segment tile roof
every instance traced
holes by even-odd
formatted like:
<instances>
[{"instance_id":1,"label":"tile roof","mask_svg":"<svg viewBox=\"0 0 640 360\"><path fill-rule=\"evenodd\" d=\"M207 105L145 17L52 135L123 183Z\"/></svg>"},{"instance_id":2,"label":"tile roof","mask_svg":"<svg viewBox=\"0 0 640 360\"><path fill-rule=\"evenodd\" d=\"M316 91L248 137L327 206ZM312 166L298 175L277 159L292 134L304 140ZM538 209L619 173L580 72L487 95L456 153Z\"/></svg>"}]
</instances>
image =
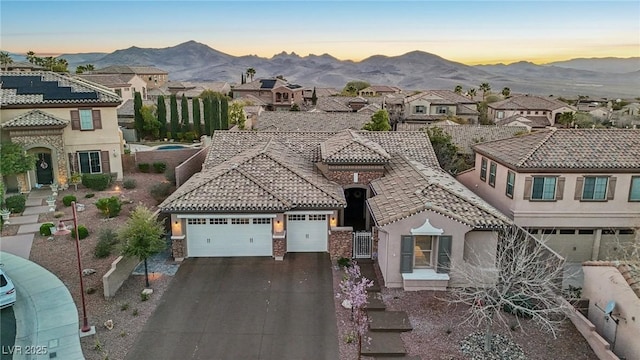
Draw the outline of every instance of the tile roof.
<instances>
[{"instance_id":1,"label":"tile roof","mask_svg":"<svg viewBox=\"0 0 640 360\"><path fill-rule=\"evenodd\" d=\"M63 128L67 126L69 122L68 120L61 119L46 113L40 110L31 110L12 119L6 122L1 125L2 128L13 128L36 127L52 127Z\"/></svg>"},{"instance_id":2,"label":"tile roof","mask_svg":"<svg viewBox=\"0 0 640 360\"><path fill-rule=\"evenodd\" d=\"M172 194L159 206L163 211L178 212L223 212L282 211L296 209L316 209L321 208L332 209L346 207L346 202L342 188L337 184L328 180L314 168L314 164L298 157L285 146L273 138L264 142L256 143L250 148L212 167L205 167L202 172L196 174Z\"/></svg>"},{"instance_id":3,"label":"tile roof","mask_svg":"<svg viewBox=\"0 0 640 360\"><path fill-rule=\"evenodd\" d=\"M139 74L143 75L162 74L168 74L168 72L153 66L141 66L117 65L113 65L103 68L92 71L93 74L107 73L110 74Z\"/></svg>"},{"instance_id":4,"label":"tile roof","mask_svg":"<svg viewBox=\"0 0 640 360\"><path fill-rule=\"evenodd\" d=\"M493 141L473 146L475 151L519 170L536 169L557 169L561 170L578 169L621 169L640 170L640 129L556 129L552 128L513 138Z\"/></svg>"},{"instance_id":5,"label":"tile roof","mask_svg":"<svg viewBox=\"0 0 640 360\"><path fill-rule=\"evenodd\" d=\"M371 187L375 195L368 199L367 203L375 222L380 227L425 211L433 211L455 220L472 228L495 228L511 222L508 218L461 184L450 175L438 167L425 165L409 159L403 156L394 156L387 166L387 172L384 177L371 181Z\"/></svg>"},{"instance_id":6,"label":"tile roof","mask_svg":"<svg viewBox=\"0 0 640 360\"><path fill-rule=\"evenodd\" d=\"M316 131L327 132L338 131L349 128L359 130L367 123L371 120L371 116L367 114L362 114L350 112L346 113L301 112L281 111L265 111L260 114L254 128L258 130L262 130L269 129L279 131Z\"/></svg>"},{"instance_id":7,"label":"tile roof","mask_svg":"<svg viewBox=\"0 0 640 360\"><path fill-rule=\"evenodd\" d=\"M320 151L322 162L329 164L352 164L356 163L369 164L374 164L387 163L390 159L390 155L378 144L370 140L351 130L347 130L338 133L320 144Z\"/></svg>"},{"instance_id":8,"label":"tile roof","mask_svg":"<svg viewBox=\"0 0 640 360\"><path fill-rule=\"evenodd\" d=\"M472 99L458 94L452 91L448 90L426 90L410 96L409 96L404 99L404 104L409 103L415 100L426 98L433 101L433 104L470 104L474 106L476 105L476 102Z\"/></svg>"},{"instance_id":9,"label":"tile roof","mask_svg":"<svg viewBox=\"0 0 640 360\"><path fill-rule=\"evenodd\" d=\"M640 298L640 262L618 261L587 261L582 264L584 266L605 266L617 268L617 269L621 274L635 294Z\"/></svg>"},{"instance_id":10,"label":"tile roof","mask_svg":"<svg viewBox=\"0 0 640 360\"><path fill-rule=\"evenodd\" d=\"M110 104L115 106L121 103L121 98L107 88L89 81L57 73L45 71L33 71L29 72L0 72L0 81L2 85L0 92L0 106L18 105L82 104Z\"/></svg>"},{"instance_id":11,"label":"tile roof","mask_svg":"<svg viewBox=\"0 0 640 360\"><path fill-rule=\"evenodd\" d=\"M438 124L445 125L457 126L461 125L449 120L439 121L432 124L420 121L411 122L413 121L407 121L396 124L396 131L424 131L424 129L430 126L440 125Z\"/></svg>"},{"instance_id":12,"label":"tile roof","mask_svg":"<svg viewBox=\"0 0 640 360\"><path fill-rule=\"evenodd\" d=\"M514 115L501 119L495 121L495 125L507 125L515 123L525 124L532 128L543 128L551 126L551 122L547 117L543 116L536 116L515 114Z\"/></svg>"},{"instance_id":13,"label":"tile roof","mask_svg":"<svg viewBox=\"0 0 640 360\"><path fill-rule=\"evenodd\" d=\"M513 96L507 99L489 104L487 106L494 109L507 110L518 110L522 109L527 110L555 110L564 107L574 108L573 107L563 102L553 99L545 98L537 96L523 95L519 96Z\"/></svg>"},{"instance_id":14,"label":"tile roof","mask_svg":"<svg viewBox=\"0 0 640 360\"><path fill-rule=\"evenodd\" d=\"M340 91L334 88L323 88L317 87L315 88L316 92L316 95L318 98L332 96L336 95L340 93ZM303 96L307 98L311 98L313 93L314 88L308 88L310 89L305 89L303 92Z\"/></svg>"},{"instance_id":15,"label":"tile roof","mask_svg":"<svg viewBox=\"0 0 640 360\"><path fill-rule=\"evenodd\" d=\"M96 83L110 88L115 87L126 87L130 86L129 82L130 82L134 75L135 74L82 74L78 75L75 75L75 77Z\"/></svg>"},{"instance_id":16,"label":"tile roof","mask_svg":"<svg viewBox=\"0 0 640 360\"><path fill-rule=\"evenodd\" d=\"M148 90L148 95L151 96L161 96L159 95L169 96L173 94L180 98L183 94L188 98L198 97L203 91L208 90L225 94L226 95L231 88L227 82L176 82L172 81L167 83L160 87Z\"/></svg>"},{"instance_id":17,"label":"tile roof","mask_svg":"<svg viewBox=\"0 0 640 360\"><path fill-rule=\"evenodd\" d=\"M257 79L248 83L237 85L231 90L245 90L243 91L252 90L269 90L277 88L283 86L292 89L303 89L300 85L295 84L291 84L284 80L277 78L272 78L268 79Z\"/></svg>"},{"instance_id":18,"label":"tile roof","mask_svg":"<svg viewBox=\"0 0 640 360\"><path fill-rule=\"evenodd\" d=\"M316 104L313 108L326 112L352 112L353 110L349 105L347 101L343 101L345 97L321 97L323 98L318 98Z\"/></svg>"},{"instance_id":19,"label":"tile roof","mask_svg":"<svg viewBox=\"0 0 640 360\"><path fill-rule=\"evenodd\" d=\"M362 113L373 114L378 111L382 109L382 107L381 105L376 103L373 103L366 106L365 106L357 111L358 113Z\"/></svg>"},{"instance_id":20,"label":"tile roof","mask_svg":"<svg viewBox=\"0 0 640 360\"><path fill-rule=\"evenodd\" d=\"M397 93L402 92L400 88L395 86L381 85L372 85L359 91L359 93L368 92L374 92L379 93L383 92L392 93Z\"/></svg>"},{"instance_id":21,"label":"tile roof","mask_svg":"<svg viewBox=\"0 0 640 360\"><path fill-rule=\"evenodd\" d=\"M453 143L457 146L459 152L467 154L473 154L472 146L479 143L496 140L504 139L513 137L521 133L528 133L528 128L523 126L506 126L484 125L448 125L439 123L435 123L430 126L440 127L446 133L450 135Z\"/></svg>"}]
</instances>

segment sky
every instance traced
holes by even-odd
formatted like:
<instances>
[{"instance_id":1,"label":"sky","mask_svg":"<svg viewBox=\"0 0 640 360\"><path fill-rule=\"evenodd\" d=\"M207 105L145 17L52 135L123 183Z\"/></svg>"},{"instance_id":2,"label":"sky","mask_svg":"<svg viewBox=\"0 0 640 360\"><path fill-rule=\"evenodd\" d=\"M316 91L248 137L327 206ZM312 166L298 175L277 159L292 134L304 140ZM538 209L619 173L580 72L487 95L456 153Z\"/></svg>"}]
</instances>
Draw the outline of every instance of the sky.
<instances>
[{"instance_id":1,"label":"sky","mask_svg":"<svg viewBox=\"0 0 640 360\"><path fill-rule=\"evenodd\" d=\"M134 46L146 48L163 48L194 40L231 55L237 56L254 54L265 58L284 51L303 55L328 53L340 59L358 61L376 54L394 56L417 50L433 53L447 59L467 64L510 63L523 60L540 63L583 57L623 57L640 56L640 0L610 1L571 0L567 1L458 1L304 1L300 0L282 1L60 1L0 1L0 50L23 54L30 50L41 56L57 55L66 53L109 52Z\"/></svg>"}]
</instances>

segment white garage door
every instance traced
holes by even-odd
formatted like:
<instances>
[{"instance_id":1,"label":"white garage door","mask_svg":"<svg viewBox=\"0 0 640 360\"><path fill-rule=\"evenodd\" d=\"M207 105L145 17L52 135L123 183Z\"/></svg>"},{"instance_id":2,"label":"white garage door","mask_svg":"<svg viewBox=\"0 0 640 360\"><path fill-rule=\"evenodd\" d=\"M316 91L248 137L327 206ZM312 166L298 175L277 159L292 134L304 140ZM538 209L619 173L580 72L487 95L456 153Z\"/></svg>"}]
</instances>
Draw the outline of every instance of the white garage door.
<instances>
[{"instance_id":1,"label":"white garage door","mask_svg":"<svg viewBox=\"0 0 640 360\"><path fill-rule=\"evenodd\" d=\"M206 219L191 218L187 220L187 257L229 257L252 256L272 256L272 235L271 218L210 218Z\"/></svg>"},{"instance_id":2,"label":"white garage door","mask_svg":"<svg viewBox=\"0 0 640 360\"><path fill-rule=\"evenodd\" d=\"M287 217L287 252L327 252L328 235L327 215L321 214L289 214Z\"/></svg>"}]
</instances>

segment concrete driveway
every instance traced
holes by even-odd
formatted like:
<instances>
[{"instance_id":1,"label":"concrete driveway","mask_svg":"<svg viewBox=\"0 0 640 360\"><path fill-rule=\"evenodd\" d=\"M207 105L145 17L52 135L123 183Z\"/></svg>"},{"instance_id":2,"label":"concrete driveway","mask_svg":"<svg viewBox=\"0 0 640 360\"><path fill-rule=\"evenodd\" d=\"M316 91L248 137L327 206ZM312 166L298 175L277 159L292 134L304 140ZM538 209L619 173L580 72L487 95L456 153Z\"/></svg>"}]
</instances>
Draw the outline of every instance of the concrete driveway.
<instances>
[{"instance_id":1,"label":"concrete driveway","mask_svg":"<svg viewBox=\"0 0 640 360\"><path fill-rule=\"evenodd\" d=\"M148 322L127 359L262 359L266 360L305 359L338 360L337 331L333 297L331 263L328 254L301 253L297 254L287 254L284 261L278 262L270 258L210 258L188 259L181 266L160 304Z\"/></svg>"}]
</instances>

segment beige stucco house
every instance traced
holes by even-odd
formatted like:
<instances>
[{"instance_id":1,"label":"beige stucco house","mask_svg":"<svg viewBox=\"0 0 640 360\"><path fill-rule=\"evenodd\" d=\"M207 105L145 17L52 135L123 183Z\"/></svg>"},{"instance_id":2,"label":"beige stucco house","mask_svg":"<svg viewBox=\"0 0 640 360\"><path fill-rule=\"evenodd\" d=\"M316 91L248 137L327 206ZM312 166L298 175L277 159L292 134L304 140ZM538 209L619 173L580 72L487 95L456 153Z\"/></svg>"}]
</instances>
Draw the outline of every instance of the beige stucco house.
<instances>
[{"instance_id":1,"label":"beige stucco house","mask_svg":"<svg viewBox=\"0 0 640 360\"><path fill-rule=\"evenodd\" d=\"M359 91L358 92L358 96L369 97L378 96L382 96L392 94L398 94L402 93L402 89L398 87L394 86L384 85L372 85Z\"/></svg>"},{"instance_id":2,"label":"beige stucco house","mask_svg":"<svg viewBox=\"0 0 640 360\"><path fill-rule=\"evenodd\" d=\"M153 66L140 66L118 65L113 65L107 67L95 70L90 73L95 74L108 74L131 75L137 75L146 82L146 88L143 93L143 97L146 98L146 90L161 87L169 80L168 72Z\"/></svg>"},{"instance_id":3,"label":"beige stucco house","mask_svg":"<svg viewBox=\"0 0 640 360\"><path fill-rule=\"evenodd\" d=\"M640 229L640 130L628 129L550 129L507 139L488 142L472 146L476 153L475 167L458 175L456 179L512 219L518 225L547 240L547 244L570 262L605 259L615 255L616 241L630 241Z\"/></svg>"},{"instance_id":4,"label":"beige stucco house","mask_svg":"<svg viewBox=\"0 0 640 360\"><path fill-rule=\"evenodd\" d=\"M6 178L8 188L27 192L38 184L47 184L56 183L62 186L68 185L70 175L74 172L83 173L110 173L117 179L121 180L123 175L121 156L123 152L122 133L118 128L116 110L122 99L106 88L91 82L52 72L1 72L0 79L2 83L1 95L0 124L2 141L10 141L22 144L28 152L36 155L36 169L28 173L19 183L17 178Z\"/></svg>"},{"instance_id":5,"label":"beige stucco house","mask_svg":"<svg viewBox=\"0 0 640 360\"><path fill-rule=\"evenodd\" d=\"M595 326L598 333L609 342L611 349L618 357L626 359L636 359L640 354L640 327L638 323L640 319L640 262L634 262L589 261L583 263L584 281L582 297L589 300L588 318Z\"/></svg>"},{"instance_id":6,"label":"beige stucco house","mask_svg":"<svg viewBox=\"0 0 640 360\"><path fill-rule=\"evenodd\" d=\"M122 104L129 100L133 100L136 92L140 93L143 100L147 100L147 83L139 76L135 74L82 74L74 76L80 79L89 81L103 86L108 88L122 98Z\"/></svg>"},{"instance_id":7,"label":"beige stucco house","mask_svg":"<svg viewBox=\"0 0 640 360\"><path fill-rule=\"evenodd\" d=\"M479 115L476 102L469 98L460 95L452 91L446 90L428 90L404 98L401 102L395 98L387 100L390 116L398 115L403 122L415 122L430 123L444 120L449 116L455 116L464 119L470 123L477 123Z\"/></svg>"},{"instance_id":8,"label":"beige stucco house","mask_svg":"<svg viewBox=\"0 0 640 360\"><path fill-rule=\"evenodd\" d=\"M233 95L233 99L243 98L249 95L257 98L265 104L265 109L271 111L280 110L289 111L294 104L302 105L304 101L303 88L299 85L295 84L291 84L284 80L277 78L271 79L258 79L251 82L235 86L232 90Z\"/></svg>"},{"instance_id":9,"label":"beige stucco house","mask_svg":"<svg viewBox=\"0 0 640 360\"><path fill-rule=\"evenodd\" d=\"M576 112L574 107L555 99L529 95L519 95L494 103L488 104L488 118L496 123L516 115L522 115L531 121L533 127L553 126L560 115L565 112Z\"/></svg>"}]
</instances>

